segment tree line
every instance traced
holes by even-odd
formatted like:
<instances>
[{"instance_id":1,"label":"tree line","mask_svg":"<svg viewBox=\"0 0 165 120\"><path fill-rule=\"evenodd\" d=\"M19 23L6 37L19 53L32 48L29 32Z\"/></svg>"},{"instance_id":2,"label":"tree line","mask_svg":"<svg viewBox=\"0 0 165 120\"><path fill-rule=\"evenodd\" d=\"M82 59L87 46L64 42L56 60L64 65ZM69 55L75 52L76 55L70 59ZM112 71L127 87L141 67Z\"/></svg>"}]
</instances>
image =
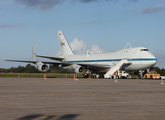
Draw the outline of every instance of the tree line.
<instances>
[{"instance_id":1,"label":"tree line","mask_svg":"<svg viewBox=\"0 0 165 120\"><path fill-rule=\"evenodd\" d=\"M159 67L154 67L155 71L162 76L165 76L165 69L164 68L160 69Z\"/></svg>"},{"instance_id":2,"label":"tree line","mask_svg":"<svg viewBox=\"0 0 165 120\"><path fill-rule=\"evenodd\" d=\"M30 64L28 64L24 67L25 66L12 67L8 69L6 69L0 68L0 73L40 73L42 72L38 71L38 69L34 66ZM73 70L72 69L59 67L60 66L49 65L49 71L48 69L47 73L73 73Z\"/></svg>"},{"instance_id":3,"label":"tree line","mask_svg":"<svg viewBox=\"0 0 165 120\"><path fill-rule=\"evenodd\" d=\"M12 67L8 69L6 69L0 68L0 73L41 73L36 67L30 64L28 64L24 67L25 66L19 66L15 68L16 67ZM65 68L53 65L49 65L49 71L48 69L47 73L74 73L74 72L73 70L69 68ZM155 71L162 76L165 76L165 70L164 68L160 69L159 67L154 67ZM132 72L131 74L133 74Z\"/></svg>"}]
</instances>

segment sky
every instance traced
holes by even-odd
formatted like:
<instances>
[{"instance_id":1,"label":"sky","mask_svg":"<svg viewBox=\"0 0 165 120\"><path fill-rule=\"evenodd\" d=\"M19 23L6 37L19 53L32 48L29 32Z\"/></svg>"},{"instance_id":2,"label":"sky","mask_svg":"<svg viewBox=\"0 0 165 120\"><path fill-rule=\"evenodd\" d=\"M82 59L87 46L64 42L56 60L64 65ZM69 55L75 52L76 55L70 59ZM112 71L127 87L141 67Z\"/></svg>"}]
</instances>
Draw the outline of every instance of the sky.
<instances>
[{"instance_id":1,"label":"sky","mask_svg":"<svg viewBox=\"0 0 165 120\"><path fill-rule=\"evenodd\" d=\"M144 47L148 48L153 55L158 59L156 66L161 68L165 68L165 48L164 50L165 42L165 0L0 0L0 68L8 68L13 67L24 66L28 63L18 63L2 61L7 59L26 60L32 60L32 46L35 46L36 54L40 55L55 56L59 56L59 47L57 31L62 31L71 47L76 54L81 53L82 49L85 50L89 50L94 53L96 53L100 50L103 52L111 52L123 49L127 43L130 43L132 47ZM44 60L40 58L36 58L36 60Z\"/></svg>"}]
</instances>

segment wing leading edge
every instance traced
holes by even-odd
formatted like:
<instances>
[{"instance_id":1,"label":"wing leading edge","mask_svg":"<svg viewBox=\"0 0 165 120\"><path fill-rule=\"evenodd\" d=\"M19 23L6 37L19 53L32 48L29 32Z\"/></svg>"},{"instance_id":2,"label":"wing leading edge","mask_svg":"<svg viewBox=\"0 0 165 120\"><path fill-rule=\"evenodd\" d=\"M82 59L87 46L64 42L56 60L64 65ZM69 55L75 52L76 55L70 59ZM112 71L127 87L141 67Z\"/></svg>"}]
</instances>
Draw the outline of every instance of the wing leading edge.
<instances>
[{"instance_id":1,"label":"wing leading edge","mask_svg":"<svg viewBox=\"0 0 165 120\"><path fill-rule=\"evenodd\" d=\"M92 69L94 71L100 71L98 72L110 69L110 66L108 65L94 64L76 64L79 65L85 68L86 69ZM58 65L62 65L62 67L64 67L72 65L74 63L69 63L59 62L55 62L41 61L33 61L19 60L6 60L4 61L18 62L31 63L35 64L39 62L41 62L45 64L51 64ZM46 56L45 57L46 59Z\"/></svg>"},{"instance_id":2,"label":"wing leading edge","mask_svg":"<svg viewBox=\"0 0 165 120\"><path fill-rule=\"evenodd\" d=\"M65 66L69 65L68 66L72 64L68 63L64 63L60 62L55 62L41 61L33 61L19 60L5 60L5 61L18 62L32 63L34 64L40 62L44 63L45 64L50 64L63 65L67 65Z\"/></svg>"}]
</instances>

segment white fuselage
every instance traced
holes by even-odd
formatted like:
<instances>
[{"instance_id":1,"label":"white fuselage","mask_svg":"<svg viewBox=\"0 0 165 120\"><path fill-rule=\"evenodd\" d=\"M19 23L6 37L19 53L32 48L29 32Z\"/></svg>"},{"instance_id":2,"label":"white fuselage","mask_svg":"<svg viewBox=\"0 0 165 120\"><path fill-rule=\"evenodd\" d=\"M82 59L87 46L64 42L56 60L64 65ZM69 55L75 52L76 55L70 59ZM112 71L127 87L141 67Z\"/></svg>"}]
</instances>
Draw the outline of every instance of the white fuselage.
<instances>
[{"instance_id":1,"label":"white fuselage","mask_svg":"<svg viewBox=\"0 0 165 120\"><path fill-rule=\"evenodd\" d=\"M128 48L114 52L102 53L90 55L85 54L73 55L65 55L65 60L63 62L67 63L84 64L95 64L110 65L112 67L116 65L117 63L123 59L126 59L131 62L131 64L127 66L120 68L127 71L132 71L145 70L151 67L156 64L157 60L146 48L142 47L134 47L132 48Z\"/></svg>"}]
</instances>

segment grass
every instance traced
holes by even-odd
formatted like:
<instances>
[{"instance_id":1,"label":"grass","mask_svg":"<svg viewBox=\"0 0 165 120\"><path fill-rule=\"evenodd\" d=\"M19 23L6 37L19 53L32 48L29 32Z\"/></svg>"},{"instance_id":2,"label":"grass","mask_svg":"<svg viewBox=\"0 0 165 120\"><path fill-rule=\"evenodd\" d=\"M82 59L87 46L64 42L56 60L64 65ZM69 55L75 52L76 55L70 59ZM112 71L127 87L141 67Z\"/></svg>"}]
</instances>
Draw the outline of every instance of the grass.
<instances>
[{"instance_id":1,"label":"grass","mask_svg":"<svg viewBox=\"0 0 165 120\"><path fill-rule=\"evenodd\" d=\"M131 75L131 79L138 79L138 75Z\"/></svg>"},{"instance_id":2,"label":"grass","mask_svg":"<svg viewBox=\"0 0 165 120\"><path fill-rule=\"evenodd\" d=\"M31 73L0 73L0 77L9 78L43 78L45 74L46 79L47 78L73 78L75 74L66 74L68 75L64 74L49 74L39 73L37 74L33 73L35 74ZM82 78L84 76L82 75L77 75L78 78Z\"/></svg>"},{"instance_id":3,"label":"grass","mask_svg":"<svg viewBox=\"0 0 165 120\"><path fill-rule=\"evenodd\" d=\"M56 74L48 73L50 74L38 73L0 73L0 77L7 78L44 78L44 74L46 78L73 78L74 76L75 75L76 77L76 74L67 74L68 75L64 74ZM138 75L131 75L132 80L133 79L137 79L138 77ZM79 74L77 74L78 79L79 78L83 78L83 75Z\"/></svg>"}]
</instances>

